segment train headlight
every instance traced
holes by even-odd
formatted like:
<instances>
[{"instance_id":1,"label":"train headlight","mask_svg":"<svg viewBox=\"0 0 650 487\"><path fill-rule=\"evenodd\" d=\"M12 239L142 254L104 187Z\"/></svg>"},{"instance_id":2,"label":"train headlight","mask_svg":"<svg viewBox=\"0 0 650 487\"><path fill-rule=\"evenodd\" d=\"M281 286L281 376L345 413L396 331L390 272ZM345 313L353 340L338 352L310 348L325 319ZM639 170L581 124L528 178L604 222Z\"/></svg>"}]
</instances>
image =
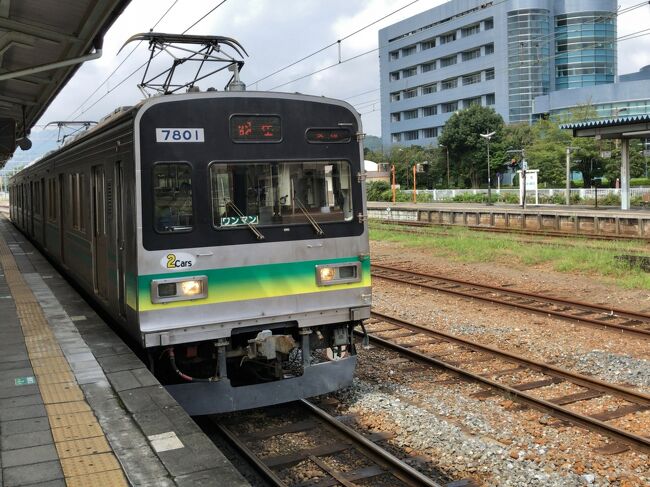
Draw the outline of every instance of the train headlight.
<instances>
[{"instance_id":1,"label":"train headlight","mask_svg":"<svg viewBox=\"0 0 650 487\"><path fill-rule=\"evenodd\" d=\"M187 296L194 296L200 294L202 291L202 282L198 280L189 280L180 282L181 294Z\"/></svg>"},{"instance_id":2,"label":"train headlight","mask_svg":"<svg viewBox=\"0 0 650 487\"><path fill-rule=\"evenodd\" d=\"M316 279L317 285L322 286L359 282L361 279L361 262L353 262L351 263L347 263L324 265L316 266Z\"/></svg>"},{"instance_id":3,"label":"train headlight","mask_svg":"<svg viewBox=\"0 0 650 487\"><path fill-rule=\"evenodd\" d=\"M317 271L319 272L319 276L321 283L332 281L336 276L336 272L334 268L330 267L322 267Z\"/></svg>"},{"instance_id":4,"label":"train headlight","mask_svg":"<svg viewBox=\"0 0 650 487\"><path fill-rule=\"evenodd\" d=\"M207 276L193 276L190 278L179 278L157 279L151 281L151 299L153 303L163 303L176 301L202 299L208 296Z\"/></svg>"}]
</instances>

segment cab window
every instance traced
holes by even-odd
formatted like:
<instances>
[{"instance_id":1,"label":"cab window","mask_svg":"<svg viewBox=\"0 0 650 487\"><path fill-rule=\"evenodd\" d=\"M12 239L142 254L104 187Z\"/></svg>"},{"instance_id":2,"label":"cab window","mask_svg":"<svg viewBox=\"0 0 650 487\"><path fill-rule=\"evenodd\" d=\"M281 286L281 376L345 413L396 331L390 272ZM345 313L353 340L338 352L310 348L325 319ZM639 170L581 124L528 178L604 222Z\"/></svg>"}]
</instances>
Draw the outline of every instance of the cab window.
<instances>
[{"instance_id":1,"label":"cab window","mask_svg":"<svg viewBox=\"0 0 650 487\"><path fill-rule=\"evenodd\" d=\"M192 195L191 166L186 163L157 163L153 169L154 224L156 232L162 233L185 232L192 230L194 221Z\"/></svg>"}]
</instances>

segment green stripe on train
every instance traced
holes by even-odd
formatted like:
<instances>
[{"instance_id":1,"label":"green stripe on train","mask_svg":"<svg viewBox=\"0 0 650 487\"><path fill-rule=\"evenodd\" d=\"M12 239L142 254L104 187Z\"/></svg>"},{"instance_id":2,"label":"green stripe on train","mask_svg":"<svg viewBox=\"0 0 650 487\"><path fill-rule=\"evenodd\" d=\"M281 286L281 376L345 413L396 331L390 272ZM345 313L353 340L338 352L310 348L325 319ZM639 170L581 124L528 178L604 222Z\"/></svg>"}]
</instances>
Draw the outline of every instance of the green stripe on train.
<instances>
[{"instance_id":1,"label":"green stripe on train","mask_svg":"<svg viewBox=\"0 0 650 487\"><path fill-rule=\"evenodd\" d=\"M325 286L316 286L315 266L324 264L353 263L359 261L353 257L343 258L250 266L175 273L171 272L138 277L139 303L139 311L147 311L208 304L277 297L366 287L370 286L370 260L367 256L362 262L362 278L360 282ZM152 304L150 293L150 284L153 279L199 276L197 275L208 275L208 298L191 301L180 301L161 304Z\"/></svg>"}]
</instances>

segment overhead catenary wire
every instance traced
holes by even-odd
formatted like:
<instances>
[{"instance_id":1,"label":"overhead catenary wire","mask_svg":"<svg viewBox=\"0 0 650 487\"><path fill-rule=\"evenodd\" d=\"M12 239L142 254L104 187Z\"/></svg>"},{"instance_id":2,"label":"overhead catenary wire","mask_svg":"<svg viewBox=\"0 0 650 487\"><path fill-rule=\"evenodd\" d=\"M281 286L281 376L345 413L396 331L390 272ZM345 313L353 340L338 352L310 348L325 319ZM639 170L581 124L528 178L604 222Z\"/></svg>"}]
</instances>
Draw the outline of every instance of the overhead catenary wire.
<instances>
[{"instance_id":1,"label":"overhead catenary wire","mask_svg":"<svg viewBox=\"0 0 650 487\"><path fill-rule=\"evenodd\" d=\"M309 77L348 62L388 47L388 44L386 44L344 60L329 65L312 72L293 79L269 89L269 91L277 89ZM616 39L612 42L618 42L644 36L650 34L650 32L638 35L641 32L650 31L650 29L644 29L635 33L626 35ZM588 47L567 51L548 57L550 59L561 56L569 52L576 52L582 50L588 49ZM650 2L643 2L645 3L636 5L634 9L631 6L625 13L633 10L642 6L650 4ZM546 57L541 59L537 59L533 62L537 63ZM503 0L493 5L504 2L507 0ZM531 42L534 39L527 39L527 42ZM585 24L593 23L586 20ZM594 43L593 47L598 43ZM628 37L633 35L635 37Z\"/></svg>"},{"instance_id":2,"label":"overhead catenary wire","mask_svg":"<svg viewBox=\"0 0 650 487\"><path fill-rule=\"evenodd\" d=\"M314 56L334 46L339 46L339 63L340 61L340 45L342 41L346 40L385 19L418 2L420 0L414 0L409 3L395 10L349 34L295 61L251 83L254 85L269 78Z\"/></svg>"}]
</instances>

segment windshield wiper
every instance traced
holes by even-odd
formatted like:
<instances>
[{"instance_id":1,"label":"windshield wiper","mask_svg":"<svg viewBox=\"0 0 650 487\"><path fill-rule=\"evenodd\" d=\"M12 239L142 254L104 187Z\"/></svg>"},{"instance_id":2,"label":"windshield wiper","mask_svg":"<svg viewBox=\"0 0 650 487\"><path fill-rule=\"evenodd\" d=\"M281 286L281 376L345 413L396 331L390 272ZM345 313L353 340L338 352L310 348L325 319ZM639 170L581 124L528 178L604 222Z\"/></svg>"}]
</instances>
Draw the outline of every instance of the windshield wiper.
<instances>
[{"instance_id":1,"label":"windshield wiper","mask_svg":"<svg viewBox=\"0 0 650 487\"><path fill-rule=\"evenodd\" d=\"M318 235L324 235L324 231L318 224L310 215L301 201L294 193L294 201L297 203L298 207L311 224L315 230Z\"/></svg>"},{"instance_id":2,"label":"windshield wiper","mask_svg":"<svg viewBox=\"0 0 650 487\"><path fill-rule=\"evenodd\" d=\"M243 223L245 223L248 227L256 236L259 241L265 239L264 235L256 228L251 224L248 221L246 217L236 205L231 201L233 200L229 200L225 202L226 207L230 206Z\"/></svg>"}]
</instances>

